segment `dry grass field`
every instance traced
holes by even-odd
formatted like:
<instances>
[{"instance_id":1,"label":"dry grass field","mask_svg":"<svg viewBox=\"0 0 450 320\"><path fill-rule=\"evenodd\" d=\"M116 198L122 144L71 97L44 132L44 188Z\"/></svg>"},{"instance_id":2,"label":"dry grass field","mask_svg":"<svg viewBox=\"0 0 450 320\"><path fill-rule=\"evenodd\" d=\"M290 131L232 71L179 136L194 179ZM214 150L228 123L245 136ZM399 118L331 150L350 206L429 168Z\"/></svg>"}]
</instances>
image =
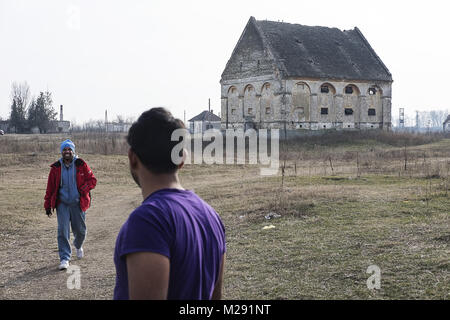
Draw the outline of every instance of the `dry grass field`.
<instances>
[{"instance_id":1,"label":"dry grass field","mask_svg":"<svg viewBox=\"0 0 450 320\"><path fill-rule=\"evenodd\" d=\"M192 189L213 206L222 218L226 228L227 244L227 260L224 283L224 299L450 299L450 196L450 138L395 136L388 137L344 135L336 137L310 138L281 145L281 164L285 167L275 176L260 176L258 165L186 165L179 174L185 188ZM71 261L81 269L81 289L67 289L68 273L58 271L58 259L55 216L49 219L44 213L43 202L49 165L58 159L58 145L66 137L55 135L18 136L0 136L0 299L111 299L115 282L113 251L117 233L131 211L142 202L140 192L129 174L123 136L70 136L75 141L78 155L87 161L98 178L97 188L93 192L93 204L87 215L88 236L85 245L85 259ZM381 271L381 289L367 289L367 267L377 265ZM276 213L279 217L265 218L269 213Z\"/></svg>"}]
</instances>

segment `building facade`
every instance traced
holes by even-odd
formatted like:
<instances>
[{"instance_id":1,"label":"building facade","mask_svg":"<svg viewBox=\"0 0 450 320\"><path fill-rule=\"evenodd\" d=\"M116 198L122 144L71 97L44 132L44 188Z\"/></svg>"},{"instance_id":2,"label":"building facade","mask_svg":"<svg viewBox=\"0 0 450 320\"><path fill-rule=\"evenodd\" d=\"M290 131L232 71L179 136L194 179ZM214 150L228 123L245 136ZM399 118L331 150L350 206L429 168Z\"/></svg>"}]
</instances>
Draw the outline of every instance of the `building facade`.
<instances>
[{"instance_id":1,"label":"building facade","mask_svg":"<svg viewBox=\"0 0 450 320\"><path fill-rule=\"evenodd\" d=\"M221 128L277 128L317 130L334 128L341 129L369 129L380 128L388 130L391 128L391 115L392 77L389 71L357 28L347 31L324 27L310 27L301 25L268 21L258 21L251 16L221 76Z\"/></svg>"}]
</instances>

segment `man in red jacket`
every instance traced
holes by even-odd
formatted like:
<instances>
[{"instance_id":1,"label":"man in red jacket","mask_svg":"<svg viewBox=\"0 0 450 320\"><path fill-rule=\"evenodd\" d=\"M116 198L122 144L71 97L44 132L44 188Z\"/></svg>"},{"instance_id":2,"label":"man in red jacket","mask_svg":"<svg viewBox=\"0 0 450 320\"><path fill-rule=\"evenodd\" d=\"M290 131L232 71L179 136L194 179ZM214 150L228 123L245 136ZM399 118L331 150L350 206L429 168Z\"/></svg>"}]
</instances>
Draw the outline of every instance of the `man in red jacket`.
<instances>
[{"instance_id":1,"label":"man in red jacket","mask_svg":"<svg viewBox=\"0 0 450 320\"><path fill-rule=\"evenodd\" d=\"M48 217L52 216L52 210L56 209L58 225L58 245L60 261L59 269L63 270L68 268L72 252L70 244L70 226L74 234L74 243L77 253L77 257L81 259L85 253L82 246L86 236L86 231L85 215L87 210L90 206L91 197L90 192L96 185L97 181L92 171L85 161L75 155L75 144L70 140L65 140L61 145L60 149L62 155L61 159L52 164L48 180L44 205Z\"/></svg>"}]
</instances>

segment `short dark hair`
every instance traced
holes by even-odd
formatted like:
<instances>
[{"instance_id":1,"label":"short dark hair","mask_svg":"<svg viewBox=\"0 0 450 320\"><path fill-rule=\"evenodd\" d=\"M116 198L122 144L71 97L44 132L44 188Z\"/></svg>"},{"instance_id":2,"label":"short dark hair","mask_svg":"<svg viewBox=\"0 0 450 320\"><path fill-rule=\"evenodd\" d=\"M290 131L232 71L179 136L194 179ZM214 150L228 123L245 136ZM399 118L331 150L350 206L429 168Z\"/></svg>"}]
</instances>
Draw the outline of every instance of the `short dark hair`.
<instances>
[{"instance_id":1,"label":"short dark hair","mask_svg":"<svg viewBox=\"0 0 450 320\"><path fill-rule=\"evenodd\" d=\"M185 129L185 125L181 120L174 118L172 114L164 108L153 108L141 114L137 121L131 127L128 132L127 141L133 151L147 169L154 173L171 173L175 172L178 166L174 164L171 158L171 154L173 147L180 141L171 141L171 136L174 130L179 129Z\"/></svg>"}]
</instances>

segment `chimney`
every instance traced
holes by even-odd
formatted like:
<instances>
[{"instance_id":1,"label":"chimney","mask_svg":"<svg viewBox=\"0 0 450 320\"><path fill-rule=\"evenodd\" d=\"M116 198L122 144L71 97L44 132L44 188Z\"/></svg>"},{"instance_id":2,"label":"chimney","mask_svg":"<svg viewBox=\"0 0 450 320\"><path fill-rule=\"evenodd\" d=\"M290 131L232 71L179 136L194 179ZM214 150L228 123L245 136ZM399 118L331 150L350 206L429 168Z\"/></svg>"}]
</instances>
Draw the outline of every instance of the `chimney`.
<instances>
[{"instance_id":1,"label":"chimney","mask_svg":"<svg viewBox=\"0 0 450 320\"><path fill-rule=\"evenodd\" d=\"M63 121L63 105L60 105L60 121Z\"/></svg>"},{"instance_id":2,"label":"chimney","mask_svg":"<svg viewBox=\"0 0 450 320\"><path fill-rule=\"evenodd\" d=\"M210 112L211 111L210 108L210 99L208 99L208 111Z\"/></svg>"}]
</instances>

